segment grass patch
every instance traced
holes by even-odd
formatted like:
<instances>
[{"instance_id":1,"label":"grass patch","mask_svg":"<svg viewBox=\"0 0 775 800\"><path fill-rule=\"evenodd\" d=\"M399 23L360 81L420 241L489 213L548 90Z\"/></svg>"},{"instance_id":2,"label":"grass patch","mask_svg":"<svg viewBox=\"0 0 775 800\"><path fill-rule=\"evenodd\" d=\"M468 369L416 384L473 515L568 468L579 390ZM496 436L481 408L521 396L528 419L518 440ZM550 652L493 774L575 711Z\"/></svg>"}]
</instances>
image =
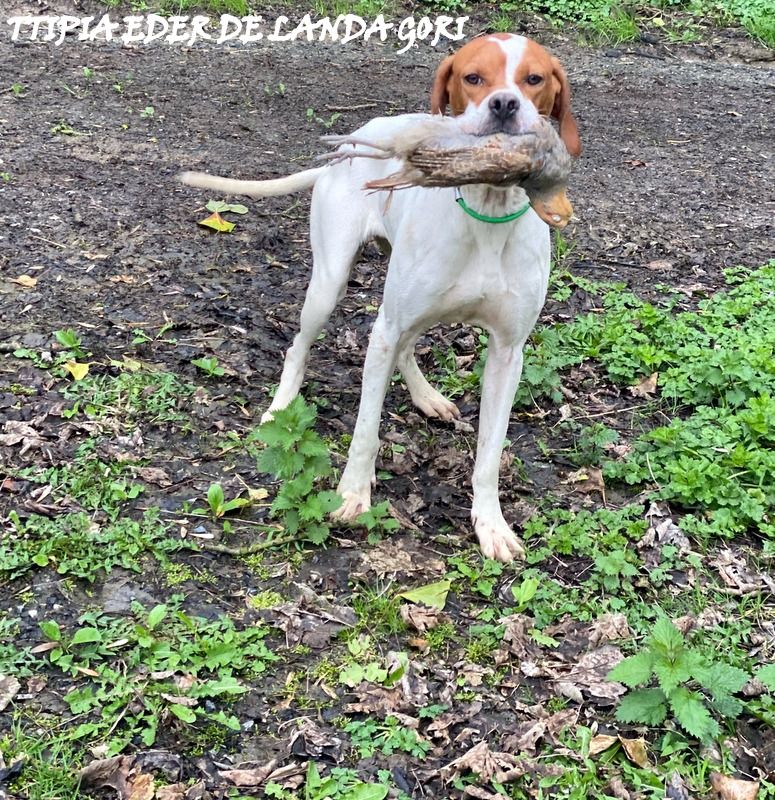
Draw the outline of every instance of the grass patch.
<instances>
[{"instance_id":1,"label":"grass patch","mask_svg":"<svg viewBox=\"0 0 775 800\"><path fill-rule=\"evenodd\" d=\"M11 581L37 568L50 567L59 574L92 582L119 567L141 573L144 558L150 556L165 564L170 553L191 546L172 538L155 511L148 511L139 521L127 518L119 519L100 525L84 513L66 514L53 519L34 515L22 521L15 512L11 513L12 529L0 539L0 576Z\"/></svg>"},{"instance_id":2,"label":"grass patch","mask_svg":"<svg viewBox=\"0 0 775 800\"><path fill-rule=\"evenodd\" d=\"M657 304L646 302L616 284L581 284L580 288L601 296L601 311L588 313L571 322L536 330L526 348L522 384L515 400L519 406L544 398L561 402L561 371L590 359L600 362L612 383L630 385L658 371L661 397L681 403L696 405L710 403L737 406L775 386L775 364L771 358L775 342L775 331L770 323L775 310L775 261L757 270L726 270L725 275L729 288L700 303L696 311L673 314L677 298L667 298Z\"/></svg>"},{"instance_id":3,"label":"grass patch","mask_svg":"<svg viewBox=\"0 0 775 800\"><path fill-rule=\"evenodd\" d=\"M100 512L114 522L122 512L127 502L136 499L145 487L131 481L131 465L126 462L105 462L94 456L97 445L96 439L88 439L78 449L70 462L43 470L35 466L18 470L18 476L35 483L51 486L53 497L63 501L68 500L91 512Z\"/></svg>"},{"instance_id":4,"label":"grass patch","mask_svg":"<svg viewBox=\"0 0 775 800\"><path fill-rule=\"evenodd\" d=\"M676 297L669 297L658 303L648 303L614 285L588 286L602 295L600 312L589 313L571 322L537 330L526 350L523 381L515 401L518 406L546 397L559 403L564 370L590 359L599 363L612 383L629 387L656 374L663 405L681 414L666 425L641 434L633 444L633 453L619 461L606 461L605 476L634 485L654 485L655 497L673 501L696 513L686 522L692 533L728 536L748 530L775 539L772 511L775 506L775 360L771 357L775 349L775 261L755 270L733 269L725 272L728 288L700 302L696 310L675 313ZM615 438L609 430L597 427L577 436L578 462L592 464Z\"/></svg>"},{"instance_id":5,"label":"grass patch","mask_svg":"<svg viewBox=\"0 0 775 800\"><path fill-rule=\"evenodd\" d=\"M268 630L261 625L238 629L232 620L224 616L209 620L183 613L178 596L167 605L156 606L148 612L135 603L133 616L119 620L98 612L81 615L78 629L67 635L54 620L41 622L41 631L55 645L48 653L49 662L58 672L74 677L90 676L63 697L71 713L82 720L69 734L72 739L105 743L110 754L118 753L132 743L152 746L161 727L217 723L231 730L239 730L239 722L222 708L216 708L248 690L238 678L259 676L275 658L263 642Z\"/></svg>"},{"instance_id":6,"label":"grass patch","mask_svg":"<svg viewBox=\"0 0 775 800\"><path fill-rule=\"evenodd\" d=\"M542 14L559 27L573 25L595 41L619 43L638 39L643 28L663 28L669 40L676 41L691 41L699 37L696 32L700 24L732 25L741 26L753 37L770 47L775 47L775 21L769 0L660 0L655 4L609 0L526 0L525 3L508 2L499 4L499 10L493 21L498 29L510 29L505 21L527 10Z\"/></svg>"},{"instance_id":7,"label":"grass patch","mask_svg":"<svg viewBox=\"0 0 775 800\"><path fill-rule=\"evenodd\" d=\"M557 27L573 26L595 42L619 43L637 40L643 28L662 30L669 42L693 41L699 38L699 30L708 24L741 26L753 37L770 47L775 47L775 21L769 0L659 0L654 4L613 0L527 0L521 3L508 0L486 10L488 28L500 32L513 32L526 11L543 15ZM473 4L458 0L426 0L417 7L410 7L394 0L314 0L311 11L316 18L353 14L372 19L381 13L390 18L402 18L413 11L416 18L428 14L467 15L476 10ZM255 7L247 0L132 0L130 7L134 13L153 12L168 16L202 12L213 15L230 14L240 17L255 12ZM289 0L282 0L275 6L287 11L297 7ZM122 0L101 0L107 9L117 8ZM308 7L299 7L298 16L308 12Z\"/></svg>"},{"instance_id":8,"label":"grass patch","mask_svg":"<svg viewBox=\"0 0 775 800\"><path fill-rule=\"evenodd\" d=\"M655 496L678 503L694 512L682 519L682 527L689 533L706 538L710 536L730 537L748 530L775 541L775 520L772 516L775 498L775 400L767 394L748 400L742 409L702 406L685 419L677 419L638 438L634 444L634 452L623 461L607 463L605 470L606 477L623 480L632 485L656 485Z\"/></svg>"},{"instance_id":9,"label":"grass patch","mask_svg":"<svg viewBox=\"0 0 775 800\"><path fill-rule=\"evenodd\" d=\"M92 418L110 417L120 419L129 427L142 418L144 424L157 425L184 421L185 415L180 411L181 403L190 398L194 391L194 387L183 382L175 374L167 372L135 371L112 375L108 374L88 376L83 380L74 382L64 389L63 395L74 404L66 413L71 416L81 412Z\"/></svg>"},{"instance_id":10,"label":"grass patch","mask_svg":"<svg viewBox=\"0 0 775 800\"><path fill-rule=\"evenodd\" d=\"M29 733L21 723L17 721L12 724L11 733L0 737L0 759L8 766L23 758L23 767L19 776L10 780L9 788L27 800L83 800L84 794L80 791L77 773L83 762L83 751L61 737L47 732L36 725L34 733Z\"/></svg>"}]
</instances>

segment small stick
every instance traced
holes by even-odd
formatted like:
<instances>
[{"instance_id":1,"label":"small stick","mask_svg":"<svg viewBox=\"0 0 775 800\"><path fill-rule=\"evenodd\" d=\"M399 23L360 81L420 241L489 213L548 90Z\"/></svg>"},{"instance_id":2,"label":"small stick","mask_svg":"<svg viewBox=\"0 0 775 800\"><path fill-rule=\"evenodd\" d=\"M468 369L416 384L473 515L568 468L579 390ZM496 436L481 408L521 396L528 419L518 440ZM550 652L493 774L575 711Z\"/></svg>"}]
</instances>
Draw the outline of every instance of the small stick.
<instances>
[{"instance_id":1,"label":"small stick","mask_svg":"<svg viewBox=\"0 0 775 800\"><path fill-rule=\"evenodd\" d=\"M242 547L231 547L226 545L214 544L198 543L202 550L239 557L257 553L277 545L283 545L301 541L299 537L293 536L289 536L267 541L259 542Z\"/></svg>"},{"instance_id":2,"label":"small stick","mask_svg":"<svg viewBox=\"0 0 775 800\"><path fill-rule=\"evenodd\" d=\"M370 102L361 104L349 106L325 106L326 111L339 112L345 112L376 108L379 104L375 102Z\"/></svg>"}]
</instances>

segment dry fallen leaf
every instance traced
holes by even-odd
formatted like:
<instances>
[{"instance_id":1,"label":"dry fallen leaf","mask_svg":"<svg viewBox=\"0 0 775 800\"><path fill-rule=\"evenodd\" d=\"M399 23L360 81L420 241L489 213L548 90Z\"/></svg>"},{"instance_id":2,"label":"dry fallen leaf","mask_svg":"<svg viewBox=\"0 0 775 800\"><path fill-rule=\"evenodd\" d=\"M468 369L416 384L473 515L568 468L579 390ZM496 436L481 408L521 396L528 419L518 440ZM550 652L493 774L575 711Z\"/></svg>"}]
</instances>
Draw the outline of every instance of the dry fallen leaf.
<instances>
[{"instance_id":1,"label":"dry fallen leaf","mask_svg":"<svg viewBox=\"0 0 775 800\"><path fill-rule=\"evenodd\" d=\"M3 429L4 433L0 434L0 446L13 446L20 443L22 444L20 455L24 455L29 450L33 448L40 447L44 442L40 433L33 427L27 423L15 420L9 420L4 423Z\"/></svg>"},{"instance_id":2,"label":"dry fallen leaf","mask_svg":"<svg viewBox=\"0 0 775 800\"><path fill-rule=\"evenodd\" d=\"M160 693L161 697L169 702L180 706L189 707L196 707L199 701L195 698L184 696L178 696L165 693Z\"/></svg>"},{"instance_id":3,"label":"dry fallen leaf","mask_svg":"<svg viewBox=\"0 0 775 800\"><path fill-rule=\"evenodd\" d=\"M525 774L525 770L520 759L512 754L491 751L486 741L481 741L462 756L454 760L441 769L441 773L447 778L470 771L480 776L482 782L487 783L494 778L496 782L503 783L521 776Z\"/></svg>"},{"instance_id":4,"label":"dry fallen leaf","mask_svg":"<svg viewBox=\"0 0 775 800\"><path fill-rule=\"evenodd\" d=\"M0 712L5 710L17 694L21 686L19 681L15 677L2 675L0 673Z\"/></svg>"},{"instance_id":5,"label":"dry fallen leaf","mask_svg":"<svg viewBox=\"0 0 775 800\"><path fill-rule=\"evenodd\" d=\"M183 783L175 783L157 787L156 791L155 800L184 800L187 789L187 784Z\"/></svg>"},{"instance_id":6,"label":"dry fallen leaf","mask_svg":"<svg viewBox=\"0 0 775 800\"><path fill-rule=\"evenodd\" d=\"M482 702L474 702L463 711L457 712L451 711L442 713L431 722L426 729L425 734L431 739L439 741L445 746L450 744L450 733L452 727L461 723L474 719L481 710L482 706Z\"/></svg>"},{"instance_id":7,"label":"dry fallen leaf","mask_svg":"<svg viewBox=\"0 0 775 800\"><path fill-rule=\"evenodd\" d=\"M509 800L506 796L500 793L494 793L480 787L474 786L466 786L463 792L463 797L471 797L477 800Z\"/></svg>"},{"instance_id":8,"label":"dry fallen leaf","mask_svg":"<svg viewBox=\"0 0 775 800\"><path fill-rule=\"evenodd\" d=\"M400 607L400 613L402 620L420 633L423 633L434 628L439 625L444 616L436 609L426 607L414 604L405 604Z\"/></svg>"},{"instance_id":9,"label":"dry fallen leaf","mask_svg":"<svg viewBox=\"0 0 775 800\"><path fill-rule=\"evenodd\" d=\"M626 692L625 686L617 682L607 680L606 676L623 658L622 654L618 647L608 644L584 654L579 658L568 673L563 676L564 680L576 683L589 695L598 700L614 700Z\"/></svg>"},{"instance_id":10,"label":"dry fallen leaf","mask_svg":"<svg viewBox=\"0 0 775 800\"><path fill-rule=\"evenodd\" d=\"M574 484L574 490L580 492L587 494L594 492L599 492L605 501L605 487L601 468L587 467L568 474L563 484Z\"/></svg>"},{"instance_id":11,"label":"dry fallen leaf","mask_svg":"<svg viewBox=\"0 0 775 800\"><path fill-rule=\"evenodd\" d=\"M502 745L504 749L509 752L522 752L535 753L537 742L547 734L547 723L543 720L530 720L517 726L516 730L511 734L504 738Z\"/></svg>"},{"instance_id":12,"label":"dry fallen leaf","mask_svg":"<svg viewBox=\"0 0 775 800\"><path fill-rule=\"evenodd\" d=\"M274 770L277 765L277 759L272 759L262 767L246 769L239 769L223 770L219 771L219 776L238 787L257 787L263 784L269 776Z\"/></svg>"},{"instance_id":13,"label":"dry fallen leaf","mask_svg":"<svg viewBox=\"0 0 775 800\"><path fill-rule=\"evenodd\" d=\"M458 674L459 679L462 679L467 686L472 687L476 687L481 686L486 676L492 674L492 670L483 666L474 664L465 664Z\"/></svg>"},{"instance_id":14,"label":"dry fallen leaf","mask_svg":"<svg viewBox=\"0 0 775 800\"><path fill-rule=\"evenodd\" d=\"M425 550L417 548L410 540L403 539L385 539L362 553L361 558L362 564L365 571L358 570L356 574L365 576L369 570L380 576L398 573L411 574L420 572L424 574L445 572L445 564L442 560Z\"/></svg>"},{"instance_id":15,"label":"dry fallen leaf","mask_svg":"<svg viewBox=\"0 0 775 800\"><path fill-rule=\"evenodd\" d=\"M757 592L766 587L771 592L775 592L775 580L767 574L752 572L743 556L729 549L724 549L710 562L710 566L714 567L718 570L719 576L726 586L729 593L735 595L740 595Z\"/></svg>"},{"instance_id":16,"label":"dry fallen leaf","mask_svg":"<svg viewBox=\"0 0 775 800\"><path fill-rule=\"evenodd\" d=\"M636 397L648 397L655 394L657 389L658 372L654 372L649 376L642 379L638 384L629 387L629 390L632 395Z\"/></svg>"},{"instance_id":17,"label":"dry fallen leaf","mask_svg":"<svg viewBox=\"0 0 775 800\"><path fill-rule=\"evenodd\" d=\"M141 773L131 776L130 783L131 788L128 800L153 800L155 793L155 783L153 775L146 773Z\"/></svg>"},{"instance_id":18,"label":"dry fallen leaf","mask_svg":"<svg viewBox=\"0 0 775 800\"><path fill-rule=\"evenodd\" d=\"M30 649L30 653L34 654L38 654L46 652L55 649L60 646L58 642L47 642L35 646Z\"/></svg>"},{"instance_id":19,"label":"dry fallen leaf","mask_svg":"<svg viewBox=\"0 0 775 800\"><path fill-rule=\"evenodd\" d=\"M15 283L26 288L34 288L38 282L37 278L24 274L12 279L11 277L10 282Z\"/></svg>"},{"instance_id":20,"label":"dry fallen leaf","mask_svg":"<svg viewBox=\"0 0 775 800\"><path fill-rule=\"evenodd\" d=\"M563 731L574 729L578 721L579 713L579 709L565 709L552 714L544 720L546 724L547 734L551 736L556 743L559 736Z\"/></svg>"},{"instance_id":21,"label":"dry fallen leaf","mask_svg":"<svg viewBox=\"0 0 775 800\"><path fill-rule=\"evenodd\" d=\"M81 787L85 789L111 787L118 793L119 800L152 800L154 793L154 780L151 774L136 771L134 756L117 756L112 758L96 760L85 766L79 773Z\"/></svg>"},{"instance_id":22,"label":"dry fallen leaf","mask_svg":"<svg viewBox=\"0 0 775 800\"><path fill-rule=\"evenodd\" d=\"M648 767L648 753L646 743L643 738L630 739L619 736L618 737L623 749L629 760L637 766L643 768Z\"/></svg>"},{"instance_id":23,"label":"dry fallen leaf","mask_svg":"<svg viewBox=\"0 0 775 800\"><path fill-rule=\"evenodd\" d=\"M348 704L344 709L349 713L362 713L374 715L382 715L393 714L398 709L409 707L401 691L395 688L387 689L377 686L368 685L365 689L358 690L359 702Z\"/></svg>"},{"instance_id":24,"label":"dry fallen leaf","mask_svg":"<svg viewBox=\"0 0 775 800\"><path fill-rule=\"evenodd\" d=\"M306 755L314 760L338 763L342 761L346 745L344 739L335 728L319 726L311 721L307 721L297 730L292 735L288 746L296 756Z\"/></svg>"},{"instance_id":25,"label":"dry fallen leaf","mask_svg":"<svg viewBox=\"0 0 775 800\"><path fill-rule=\"evenodd\" d=\"M589 746L589 754L591 757L607 750L619 741L619 737L610 735L598 734L591 739Z\"/></svg>"},{"instance_id":26,"label":"dry fallen leaf","mask_svg":"<svg viewBox=\"0 0 775 800\"><path fill-rule=\"evenodd\" d=\"M737 779L725 776L717 772L712 772L710 776L711 785L719 800L755 800L758 794L759 788L759 782Z\"/></svg>"},{"instance_id":27,"label":"dry fallen leaf","mask_svg":"<svg viewBox=\"0 0 775 800\"><path fill-rule=\"evenodd\" d=\"M163 469L156 467L134 467L134 471L138 478L144 481L164 488L172 485L172 480L167 472Z\"/></svg>"},{"instance_id":28,"label":"dry fallen leaf","mask_svg":"<svg viewBox=\"0 0 775 800\"><path fill-rule=\"evenodd\" d=\"M589 644L594 647L602 645L610 641L629 638L631 634L628 625L625 615L620 613L609 613L602 614L589 628Z\"/></svg>"},{"instance_id":29,"label":"dry fallen leaf","mask_svg":"<svg viewBox=\"0 0 775 800\"><path fill-rule=\"evenodd\" d=\"M647 519L649 523L649 528L637 545L639 549L651 548L661 550L664 545L672 545L678 548L679 553L685 553L691 551L691 545L687 536L673 521L670 516L659 516L655 514L647 514Z\"/></svg>"},{"instance_id":30,"label":"dry fallen leaf","mask_svg":"<svg viewBox=\"0 0 775 800\"><path fill-rule=\"evenodd\" d=\"M513 614L499 619L499 623L504 626L503 641L509 652L521 660L525 659L531 654L535 654L537 647L528 633L534 622L524 614Z\"/></svg>"}]
</instances>

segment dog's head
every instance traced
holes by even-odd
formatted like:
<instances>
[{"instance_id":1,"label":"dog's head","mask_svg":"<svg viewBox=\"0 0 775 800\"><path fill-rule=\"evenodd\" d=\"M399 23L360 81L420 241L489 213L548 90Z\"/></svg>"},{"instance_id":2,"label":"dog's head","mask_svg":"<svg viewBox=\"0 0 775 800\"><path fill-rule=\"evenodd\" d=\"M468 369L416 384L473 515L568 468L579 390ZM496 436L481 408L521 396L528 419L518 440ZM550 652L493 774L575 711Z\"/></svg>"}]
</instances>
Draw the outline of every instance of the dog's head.
<instances>
[{"instance_id":1,"label":"dog's head","mask_svg":"<svg viewBox=\"0 0 775 800\"><path fill-rule=\"evenodd\" d=\"M510 34L494 34L474 39L441 63L436 75L431 97L432 112L444 114L448 106L453 115L466 117L467 129L480 136L501 132L519 134L530 131L541 115L558 120L560 135L571 155L577 157L582 150L577 125L570 108L570 91L566 75L558 60L537 43L522 36Z\"/></svg>"}]
</instances>

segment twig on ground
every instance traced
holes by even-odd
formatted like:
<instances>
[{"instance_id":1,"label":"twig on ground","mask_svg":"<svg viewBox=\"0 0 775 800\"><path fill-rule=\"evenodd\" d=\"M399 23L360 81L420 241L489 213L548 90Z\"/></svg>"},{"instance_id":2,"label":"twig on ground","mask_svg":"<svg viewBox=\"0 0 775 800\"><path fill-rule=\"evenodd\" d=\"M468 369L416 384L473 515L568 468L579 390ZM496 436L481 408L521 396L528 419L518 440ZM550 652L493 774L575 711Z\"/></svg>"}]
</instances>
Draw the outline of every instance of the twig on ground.
<instances>
[{"instance_id":1,"label":"twig on ground","mask_svg":"<svg viewBox=\"0 0 775 800\"><path fill-rule=\"evenodd\" d=\"M202 550L229 555L236 557L241 557L257 553L274 546L280 546L301 541L301 538L294 536L289 536L270 540L258 542L242 547L231 547L227 545L216 544L198 543Z\"/></svg>"},{"instance_id":2,"label":"twig on ground","mask_svg":"<svg viewBox=\"0 0 775 800\"><path fill-rule=\"evenodd\" d=\"M331 112L345 112L361 110L375 108L379 107L379 103L375 102L369 102L360 104L348 106L326 106L324 110Z\"/></svg>"}]
</instances>

